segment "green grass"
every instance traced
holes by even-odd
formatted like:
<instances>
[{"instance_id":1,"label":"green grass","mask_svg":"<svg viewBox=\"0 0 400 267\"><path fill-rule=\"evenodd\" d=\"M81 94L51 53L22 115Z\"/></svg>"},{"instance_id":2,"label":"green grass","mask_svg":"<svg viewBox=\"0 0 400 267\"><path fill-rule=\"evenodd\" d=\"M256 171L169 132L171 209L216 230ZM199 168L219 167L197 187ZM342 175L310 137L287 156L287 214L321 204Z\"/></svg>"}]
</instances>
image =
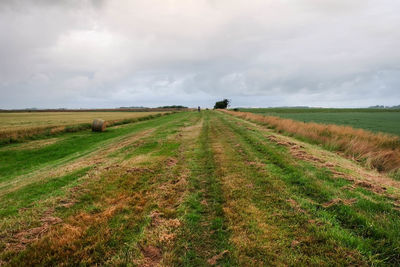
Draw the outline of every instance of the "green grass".
<instances>
[{"instance_id":1,"label":"green grass","mask_svg":"<svg viewBox=\"0 0 400 267\"><path fill-rule=\"evenodd\" d=\"M86 174L89 168L85 168L61 177L52 178L45 181L36 182L23 187L20 189L4 195L0 199L0 219L9 216L15 216L20 208L29 208L35 205L36 202L42 201L46 198L57 196L63 193L63 186L67 186L75 181L79 178Z\"/></svg>"},{"instance_id":2,"label":"green grass","mask_svg":"<svg viewBox=\"0 0 400 267\"><path fill-rule=\"evenodd\" d=\"M363 108L308 108L296 107L292 108L288 107L283 107L279 108L239 108L241 111L259 113L267 113L265 112L274 113L350 113L354 112L359 113L379 113L396 112L400 112L400 109L385 109Z\"/></svg>"},{"instance_id":3,"label":"green grass","mask_svg":"<svg viewBox=\"0 0 400 267\"><path fill-rule=\"evenodd\" d=\"M168 138L186 123L192 121L193 115L189 113L182 113L151 122L146 122L142 125L135 124L135 131L144 130L150 127L154 128L152 135L139 140L133 146L138 149L140 156L149 155L149 159L139 165L139 166L152 171L136 172L126 172L124 168L115 167L103 173L98 178L86 180L84 186L82 181L78 186L82 191L79 195L74 197L74 203L72 207L59 207L54 211L53 215L61 218L71 224L87 228L77 241L72 240L66 244L53 247L51 241L45 239L20 253L7 252L2 258L16 265L25 263L43 265L52 265L62 262L77 266L83 260L90 265L104 263L106 259L111 265L131 262L132 257L137 258L141 253L138 244L143 237L143 232L149 225L151 221L149 214L159 206L155 196L146 193L155 189L162 183L173 178L171 171L174 169L165 164L164 158L176 156L179 151L175 141ZM50 178L36 183L32 183L18 190L8 194L0 201L0 205L6 207L1 215L3 219L11 221L21 207L35 210L33 203L41 203L48 198L56 198L68 194L65 189L66 185L72 183L88 171L88 168L58 178ZM135 156L128 150L122 149L113 156L122 159L130 159ZM113 205L121 205L112 214L111 218L106 218L103 213L108 214L107 209L113 209ZM86 222L79 222L81 213L94 218ZM87 250L73 250L77 247L85 247L90 250L89 256ZM111 204L107 201L116 198ZM41 225L35 221L33 225ZM133 127L128 127L131 133ZM55 205L50 200L49 205ZM24 219L30 221L32 217ZM7 207L11 201L11 206Z\"/></svg>"},{"instance_id":4,"label":"green grass","mask_svg":"<svg viewBox=\"0 0 400 267\"><path fill-rule=\"evenodd\" d=\"M350 191L341 188L350 182L343 179L333 178L328 170L321 170L306 162L296 161L283 149L274 144L268 143L259 131L249 131L245 128L237 126L231 122L225 122L242 137L251 151L258 159L266 164L267 172L277 180L284 182L289 192L287 197L294 199L299 203L303 203L302 207L307 210L317 218L332 226L325 229L319 235L328 239L333 239L340 242L347 247L359 250L367 259L376 264L385 262L396 265L400 263L400 255L397 250L400 245L400 235L397 230L400 226L400 212L392 207L392 199L374 194L369 191L362 189ZM356 199L356 203L351 206L340 203L324 209L321 205L335 198L348 199ZM282 195L282 189L278 189Z\"/></svg>"},{"instance_id":5,"label":"green grass","mask_svg":"<svg viewBox=\"0 0 400 267\"><path fill-rule=\"evenodd\" d=\"M148 263L169 266L208 266L214 258L218 266L300 266L389 265L396 266L400 264L400 212L395 205L400 201L393 187L393 195L378 194L343 178L335 177L331 170L294 157L287 148L265 138L272 132L262 126L220 112L203 111L179 113L110 129L103 133L80 132L62 134L56 142L35 148L21 145L8 145L0 149L0 172L3 183L7 183L7 187L0 187L0 263L15 265L79 265L138 266ZM60 217L60 223L50 226L25 247L9 250L18 239L18 233L37 227L43 227L43 216ZM102 163L89 162L73 170L54 175L59 168L68 166L89 153L102 157ZM118 144L129 139L126 146L105 152L102 148ZM146 248L154 249L159 255L148 255ZM325 204L336 199L342 200L331 205ZM316 146L307 145L316 150L323 149ZM354 200L346 205L343 200Z\"/></svg>"},{"instance_id":6,"label":"green grass","mask_svg":"<svg viewBox=\"0 0 400 267\"><path fill-rule=\"evenodd\" d=\"M183 115L181 114L177 113L134 124L129 124L116 128L109 128L104 132L100 133L96 132L86 131L75 133L67 133L60 135L60 141L54 143L40 148L20 149L14 149L16 145L9 145L10 149L5 146L0 151L0 162L3 162L0 166L0 182L6 181L11 177L31 172L48 164L55 164L63 160L71 160L82 156L102 146L106 145L108 141L146 129L150 129L161 123L165 123Z\"/></svg>"},{"instance_id":7,"label":"green grass","mask_svg":"<svg viewBox=\"0 0 400 267\"><path fill-rule=\"evenodd\" d=\"M351 126L355 128L360 128L374 132L383 132L398 135L400 135L400 110L363 109L298 109L294 108L280 109L270 108L272 109L265 108L267 109L239 109L243 111L273 116L277 116L305 122L313 122L327 124L333 124Z\"/></svg>"},{"instance_id":8,"label":"green grass","mask_svg":"<svg viewBox=\"0 0 400 267\"><path fill-rule=\"evenodd\" d=\"M248 257L255 258L264 263L299 265L315 264L320 265L343 265L354 264L360 260L353 248L343 248L338 240L332 239L324 233L326 229L322 228L316 229L307 221L315 217L295 210L288 204L287 200L292 199L298 202L304 201L308 202L324 203L334 196L327 185L322 185L315 176L321 176L320 171L305 163L300 167L295 165L285 151L264 142L261 133L257 131L249 131L247 127L239 126L221 115L220 119L226 127L222 132L226 139L227 147L231 146L226 152L230 158L230 168L255 185L254 189L250 193L245 189L241 195L246 195L266 218L266 224L274 226L275 231L279 232L279 242L275 239L270 240L267 235L263 241L260 237L255 238L254 242L259 242L259 249L249 252ZM279 248L273 253L260 249L270 243ZM293 239L306 244L298 249L290 249ZM255 161L263 164L262 171L257 166L242 164L247 161ZM352 256L347 259L343 259L333 253L345 253ZM249 224L247 232L256 231L257 225L253 226ZM333 183L332 179L323 175L323 180ZM239 153L235 152L238 143L241 149Z\"/></svg>"},{"instance_id":9,"label":"green grass","mask_svg":"<svg viewBox=\"0 0 400 267\"><path fill-rule=\"evenodd\" d=\"M191 171L191 175L189 179L189 193L181 209L181 212L185 226L181 233L178 243L179 248L177 254L181 255L180 264L187 266L203 266L207 265L207 260L227 249L231 254L233 249L229 241L229 231L227 230L223 210L223 205L224 201L220 183L215 174L215 163L209 140L210 130L210 115L207 111L204 116L204 125L198 141L198 146L193 152L188 155L189 159L189 167ZM236 261L229 254L218 261L218 264L225 266L232 266Z\"/></svg>"}]
</instances>

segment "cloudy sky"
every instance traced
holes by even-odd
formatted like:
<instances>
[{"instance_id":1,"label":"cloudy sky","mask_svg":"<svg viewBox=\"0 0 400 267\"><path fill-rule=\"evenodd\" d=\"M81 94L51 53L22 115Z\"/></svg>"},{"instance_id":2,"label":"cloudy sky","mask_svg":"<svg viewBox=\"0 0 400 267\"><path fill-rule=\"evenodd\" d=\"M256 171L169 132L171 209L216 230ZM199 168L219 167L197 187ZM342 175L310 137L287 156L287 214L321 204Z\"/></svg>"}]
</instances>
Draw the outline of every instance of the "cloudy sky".
<instances>
[{"instance_id":1,"label":"cloudy sky","mask_svg":"<svg viewBox=\"0 0 400 267\"><path fill-rule=\"evenodd\" d=\"M400 0L159 0L0 0L0 108L55 108L59 107L76 108L83 107L156 106L174 104L210 106L221 98L231 98L233 106L294 106L359 107L379 104L388 105L400 105Z\"/></svg>"}]
</instances>

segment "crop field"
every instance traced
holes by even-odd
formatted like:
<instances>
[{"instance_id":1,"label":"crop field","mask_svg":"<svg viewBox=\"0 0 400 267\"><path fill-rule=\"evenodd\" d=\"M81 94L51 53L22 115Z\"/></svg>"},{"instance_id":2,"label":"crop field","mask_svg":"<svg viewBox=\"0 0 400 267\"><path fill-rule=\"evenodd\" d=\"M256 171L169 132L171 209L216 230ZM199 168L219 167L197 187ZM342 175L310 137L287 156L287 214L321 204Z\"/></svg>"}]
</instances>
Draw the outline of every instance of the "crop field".
<instances>
[{"instance_id":1,"label":"crop field","mask_svg":"<svg viewBox=\"0 0 400 267\"><path fill-rule=\"evenodd\" d=\"M167 113L158 111L154 112L120 112L116 111L110 112L93 111L91 112L0 112L0 143L20 141L20 139L37 135L51 134L56 132L73 131L79 130L90 127L90 125L95 118L101 118L111 125L115 124L131 122L145 117L161 115Z\"/></svg>"},{"instance_id":2,"label":"crop field","mask_svg":"<svg viewBox=\"0 0 400 267\"><path fill-rule=\"evenodd\" d=\"M400 265L400 181L394 179L384 171L379 172L357 161L318 145L283 134L268 125L237 116L233 113L212 110L178 112L108 128L105 132L94 133L89 130L66 132L13 144L0 145L0 265L11 266L40 265L175 266L299 266L310 265L339 266Z\"/></svg>"},{"instance_id":3,"label":"crop field","mask_svg":"<svg viewBox=\"0 0 400 267\"><path fill-rule=\"evenodd\" d=\"M250 112L272 116L277 116L305 122L313 122L327 124L347 125L356 128L360 128L374 132L383 132L400 136L400 109L394 110L368 109L336 109L300 108L268 108L262 109L256 108L258 109L239 109L242 111Z\"/></svg>"},{"instance_id":4,"label":"crop field","mask_svg":"<svg viewBox=\"0 0 400 267\"><path fill-rule=\"evenodd\" d=\"M101 118L107 121L119 120L136 118L161 113L159 112L21 112L13 113L0 113L0 131L11 130L16 130L30 128L54 126L58 126L73 125L85 123L91 123L94 118Z\"/></svg>"}]
</instances>

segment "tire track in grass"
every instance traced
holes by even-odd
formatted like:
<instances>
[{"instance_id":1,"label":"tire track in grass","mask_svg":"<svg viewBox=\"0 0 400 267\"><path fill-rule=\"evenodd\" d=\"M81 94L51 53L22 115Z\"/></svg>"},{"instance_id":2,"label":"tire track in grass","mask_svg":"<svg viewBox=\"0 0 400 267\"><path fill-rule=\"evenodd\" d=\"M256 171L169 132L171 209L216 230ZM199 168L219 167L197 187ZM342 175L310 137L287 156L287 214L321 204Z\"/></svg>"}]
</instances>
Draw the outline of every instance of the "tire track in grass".
<instances>
[{"instance_id":1,"label":"tire track in grass","mask_svg":"<svg viewBox=\"0 0 400 267\"><path fill-rule=\"evenodd\" d=\"M365 265L361 256L355 251L342 246L336 241L323 237L309 221L312 217L299 206L296 202L291 199L292 194L280 177L281 173L272 173L274 168L266 169L264 164L257 157L255 144L246 144L246 136L242 136L233 129L233 124L229 123L220 116L214 116L212 122L216 130L213 145L214 150L217 156L217 173L221 176L223 192L226 200L224 207L228 222L228 226L232 233L232 241L236 248L236 254L240 265L253 265L257 266L274 265ZM282 164L276 157L272 164ZM251 133L245 130L240 133L246 135Z\"/></svg>"},{"instance_id":2,"label":"tire track in grass","mask_svg":"<svg viewBox=\"0 0 400 267\"><path fill-rule=\"evenodd\" d=\"M212 131L210 123L210 112L203 112L204 116L203 128L198 140L196 140L194 150L190 151L186 156L190 171L190 175L188 179L188 193L183 204L180 208L184 225L178 235L177 246L175 253L177 255L175 265L186 266L202 266L218 264L225 266L230 266L235 265L235 261L232 255L233 248L229 242L229 232L226 227L226 223L224 215L223 206L224 200L222 194L220 182L215 173L215 165L213 152L210 145L210 132Z\"/></svg>"}]
</instances>

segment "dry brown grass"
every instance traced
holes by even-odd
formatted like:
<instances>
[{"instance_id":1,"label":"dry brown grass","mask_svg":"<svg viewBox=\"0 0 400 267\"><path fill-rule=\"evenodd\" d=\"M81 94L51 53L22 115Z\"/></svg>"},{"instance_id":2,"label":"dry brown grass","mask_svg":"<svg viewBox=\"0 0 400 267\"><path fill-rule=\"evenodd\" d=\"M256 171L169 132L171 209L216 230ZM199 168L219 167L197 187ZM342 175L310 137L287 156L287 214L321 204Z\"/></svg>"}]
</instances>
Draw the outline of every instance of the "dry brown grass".
<instances>
[{"instance_id":1,"label":"dry brown grass","mask_svg":"<svg viewBox=\"0 0 400 267\"><path fill-rule=\"evenodd\" d=\"M241 112L225 111L225 112L238 117L268 125L278 131L287 133L321 144L334 150L342 152L347 156L365 164L368 167L387 172L400 170L400 137L382 133L374 133L360 129L355 129L349 126L329 125L313 123L307 123L271 116L258 115L246 112Z\"/></svg>"}]
</instances>

